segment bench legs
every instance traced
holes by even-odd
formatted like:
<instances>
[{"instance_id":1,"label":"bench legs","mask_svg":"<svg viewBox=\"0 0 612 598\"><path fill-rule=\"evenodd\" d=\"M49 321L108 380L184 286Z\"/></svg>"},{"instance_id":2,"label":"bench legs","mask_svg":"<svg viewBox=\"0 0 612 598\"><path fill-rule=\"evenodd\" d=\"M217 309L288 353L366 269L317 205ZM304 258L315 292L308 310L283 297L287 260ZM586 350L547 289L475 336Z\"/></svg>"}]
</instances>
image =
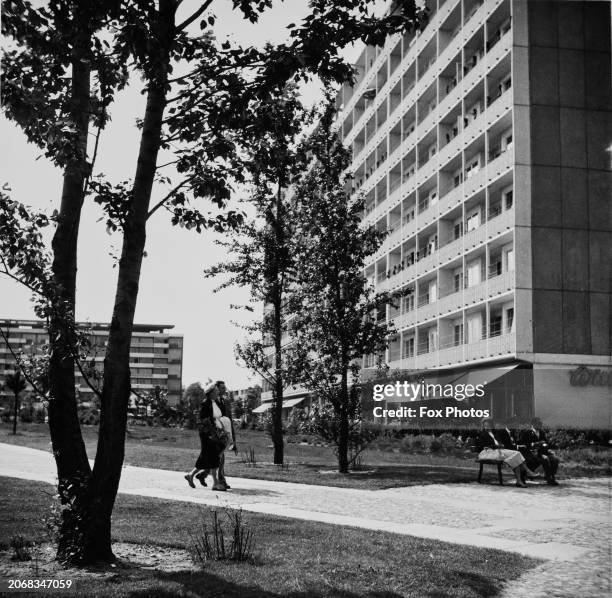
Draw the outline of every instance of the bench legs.
<instances>
[{"instance_id":1,"label":"bench legs","mask_svg":"<svg viewBox=\"0 0 612 598\"><path fill-rule=\"evenodd\" d=\"M487 463L490 464L495 464L497 467L498 476L499 484L503 486L503 477L502 470L503 462L497 463ZM478 478L477 479L478 483L482 483L483 468L486 463L480 461L479 466Z\"/></svg>"}]
</instances>

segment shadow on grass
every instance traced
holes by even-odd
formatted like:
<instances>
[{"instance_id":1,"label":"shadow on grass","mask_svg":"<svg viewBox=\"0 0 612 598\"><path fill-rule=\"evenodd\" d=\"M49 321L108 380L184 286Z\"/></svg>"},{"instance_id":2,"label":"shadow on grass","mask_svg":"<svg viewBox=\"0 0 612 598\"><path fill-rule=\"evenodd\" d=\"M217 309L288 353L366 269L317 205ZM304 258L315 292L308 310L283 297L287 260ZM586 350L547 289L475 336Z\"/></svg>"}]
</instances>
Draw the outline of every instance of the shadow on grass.
<instances>
[{"instance_id":1,"label":"shadow on grass","mask_svg":"<svg viewBox=\"0 0 612 598\"><path fill-rule=\"evenodd\" d=\"M301 588L293 590L284 589L277 591L271 591L252 585L245 585L230 581L210 572L202 571L181 571L169 573L156 572L145 588L132 590L128 595L134 597L154 596L164 598L176 597L178 595L195 595L224 598L405 598L406 593L387 590L365 589L356 591L330 586L328 582L315 583L313 579L299 584ZM456 598L458 589L461 596L469 596L491 598L499 593L499 584L488 578L477 573L457 570L447 571L446 579L447 583L446 588L432 587L426 583L427 587L415 588L416 592L407 595L422 598Z\"/></svg>"},{"instance_id":2,"label":"shadow on grass","mask_svg":"<svg viewBox=\"0 0 612 598\"><path fill-rule=\"evenodd\" d=\"M320 590L310 583L308 588L291 591L284 589L278 592L262 589L261 587L244 585L229 581L209 572L201 571L190 572L156 573L154 577L159 585L153 582L146 589L131 591L128 596L144 598L152 596L167 598L192 594L209 597L230 598L392 598L402 598L404 594L386 591L366 591L357 593L340 588L326 587Z\"/></svg>"}]
</instances>

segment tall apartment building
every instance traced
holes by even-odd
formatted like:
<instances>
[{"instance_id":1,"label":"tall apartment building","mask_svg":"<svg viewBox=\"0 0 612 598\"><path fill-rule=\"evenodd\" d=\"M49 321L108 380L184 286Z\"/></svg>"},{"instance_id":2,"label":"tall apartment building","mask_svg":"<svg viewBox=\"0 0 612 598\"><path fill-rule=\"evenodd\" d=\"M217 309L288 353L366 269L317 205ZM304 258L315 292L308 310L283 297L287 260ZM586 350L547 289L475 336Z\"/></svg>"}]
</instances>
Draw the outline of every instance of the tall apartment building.
<instances>
[{"instance_id":1,"label":"tall apartment building","mask_svg":"<svg viewBox=\"0 0 612 598\"><path fill-rule=\"evenodd\" d=\"M167 392L168 400L173 406L181 399L182 379L183 337L169 332L173 325L146 325L134 324L130 352L131 386L140 394L151 392L158 386ZM10 346L17 354L20 350L25 354L37 354L48 341L48 337L42 321L30 320L5 320L0 321L4 333L8 336ZM90 336L93 348L90 358L95 360L98 369L102 373L105 347L108 341L109 323L81 323ZM11 352L2 338L0 340L0 384L4 383L4 378L15 371L15 362ZM84 401L90 400L94 394L77 368L75 372L77 388ZM11 396L9 390L0 388L0 397L5 398Z\"/></svg>"},{"instance_id":2,"label":"tall apartment building","mask_svg":"<svg viewBox=\"0 0 612 598\"><path fill-rule=\"evenodd\" d=\"M364 222L390 232L385 243L366 265L366 275L379 290L410 290L397 308L389 308L386 316L398 332L391 338L386 358L391 369L415 372L424 379L488 383L486 401L497 418L527 418L535 413L551 425L594 427L609 426L611 410L610 251L612 244L610 13L610 2L495 0L427 0L431 20L421 33L391 37L383 48L366 47L358 61L359 77L355 87L345 86L340 93L342 139L352 150L355 191L366 195ZM364 368L372 365L371 358L364 358Z\"/></svg>"}]
</instances>

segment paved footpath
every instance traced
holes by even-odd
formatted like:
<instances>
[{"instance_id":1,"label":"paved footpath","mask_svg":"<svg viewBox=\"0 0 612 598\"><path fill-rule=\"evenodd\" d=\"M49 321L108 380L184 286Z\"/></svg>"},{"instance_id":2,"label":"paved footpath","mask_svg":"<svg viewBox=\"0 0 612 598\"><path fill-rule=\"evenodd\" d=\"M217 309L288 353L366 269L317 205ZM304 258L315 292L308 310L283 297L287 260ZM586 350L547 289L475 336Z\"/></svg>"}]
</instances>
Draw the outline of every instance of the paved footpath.
<instances>
[{"instance_id":1,"label":"paved footpath","mask_svg":"<svg viewBox=\"0 0 612 598\"><path fill-rule=\"evenodd\" d=\"M438 484L378 490L351 489L229 477L232 488L229 492L214 492L208 488L189 489L181 472L125 466L118 492L201 504L237 507L249 511L409 535L460 544L510 551L547 561L506 588L504 598L593 598L610 596L610 561L612 530L610 506L610 479L572 479L557 487L534 483L527 489L489 484ZM49 452L0 443L0 475L55 483L55 464Z\"/></svg>"}]
</instances>

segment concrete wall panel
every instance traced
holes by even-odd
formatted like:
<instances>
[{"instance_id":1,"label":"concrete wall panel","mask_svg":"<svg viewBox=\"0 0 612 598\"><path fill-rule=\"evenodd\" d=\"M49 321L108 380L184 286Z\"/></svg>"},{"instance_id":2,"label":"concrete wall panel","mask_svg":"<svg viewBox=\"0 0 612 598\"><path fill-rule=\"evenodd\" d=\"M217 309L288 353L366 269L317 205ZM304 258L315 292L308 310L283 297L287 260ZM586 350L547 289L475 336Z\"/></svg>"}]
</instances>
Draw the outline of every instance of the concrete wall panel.
<instances>
[{"instance_id":1,"label":"concrete wall panel","mask_svg":"<svg viewBox=\"0 0 612 598\"><path fill-rule=\"evenodd\" d=\"M609 148L612 142L612 138L610 122L610 112L598 111L589 111L587 114L587 151L588 167L592 169L597 169L604 170L610 168L610 155Z\"/></svg>"},{"instance_id":2,"label":"concrete wall panel","mask_svg":"<svg viewBox=\"0 0 612 598\"><path fill-rule=\"evenodd\" d=\"M530 86L532 102L536 104L554 104L558 102L559 94L559 81L557 48L533 46L530 50L529 54L530 68Z\"/></svg>"},{"instance_id":3,"label":"concrete wall panel","mask_svg":"<svg viewBox=\"0 0 612 598\"><path fill-rule=\"evenodd\" d=\"M560 129L561 151L561 165L569 168L586 167L586 118L585 111L579 109L569 108L560 108Z\"/></svg>"},{"instance_id":4,"label":"concrete wall panel","mask_svg":"<svg viewBox=\"0 0 612 598\"><path fill-rule=\"evenodd\" d=\"M562 322L563 340L563 352L567 353L582 354L586 354L590 353L591 347L589 298L587 293L579 292L563 291L563 318Z\"/></svg>"},{"instance_id":5,"label":"concrete wall panel","mask_svg":"<svg viewBox=\"0 0 612 598\"><path fill-rule=\"evenodd\" d=\"M592 348L591 353L599 355L610 355L612 352L612 331L610 323L610 315L612 307L611 295L608 293L590 293L590 320L592 335Z\"/></svg>"},{"instance_id":6,"label":"concrete wall panel","mask_svg":"<svg viewBox=\"0 0 612 598\"><path fill-rule=\"evenodd\" d=\"M563 353L563 335L561 323L563 321L562 296L562 291L548 291L541 290L533 292L533 325L534 351L545 353Z\"/></svg>"},{"instance_id":7,"label":"concrete wall panel","mask_svg":"<svg viewBox=\"0 0 612 598\"><path fill-rule=\"evenodd\" d=\"M612 231L612 173L608 171L588 171L588 207L590 227L595 230Z\"/></svg>"},{"instance_id":8,"label":"concrete wall panel","mask_svg":"<svg viewBox=\"0 0 612 598\"><path fill-rule=\"evenodd\" d=\"M562 229L558 228L532 228L532 234L533 246L532 250L533 270L533 288L538 289L551 289L560 290L562 286Z\"/></svg>"},{"instance_id":9,"label":"concrete wall panel","mask_svg":"<svg viewBox=\"0 0 612 598\"><path fill-rule=\"evenodd\" d=\"M560 140L559 117L559 106L549 106L533 105L531 111L532 153L533 164L557 166L560 164Z\"/></svg>"},{"instance_id":10,"label":"concrete wall panel","mask_svg":"<svg viewBox=\"0 0 612 598\"><path fill-rule=\"evenodd\" d=\"M610 53L596 52L584 52L584 71L585 99L586 105L589 109L600 110L610 110L612 101L611 95L612 91L611 86L602 83L610 80Z\"/></svg>"},{"instance_id":11,"label":"concrete wall panel","mask_svg":"<svg viewBox=\"0 0 612 598\"><path fill-rule=\"evenodd\" d=\"M608 293L612 292L611 286L612 258L612 236L609 232L599 231L591 231L589 235L589 245L588 249L590 266L590 275L589 286L591 291Z\"/></svg>"},{"instance_id":12,"label":"concrete wall panel","mask_svg":"<svg viewBox=\"0 0 612 598\"><path fill-rule=\"evenodd\" d=\"M589 277L590 273L589 262L589 240L588 231L584 230L566 229L563 232L563 286L564 290L580 291L585 292L589 290Z\"/></svg>"},{"instance_id":13,"label":"concrete wall panel","mask_svg":"<svg viewBox=\"0 0 612 598\"><path fill-rule=\"evenodd\" d=\"M589 213L587 201L585 201L588 196L587 170L579 168L566 168L561 170L562 221L564 227L587 229L589 226Z\"/></svg>"},{"instance_id":14,"label":"concrete wall panel","mask_svg":"<svg viewBox=\"0 0 612 598\"><path fill-rule=\"evenodd\" d=\"M534 45L554 47L558 45L558 3L554 1L528 1L529 35L530 44Z\"/></svg>"},{"instance_id":15,"label":"concrete wall panel","mask_svg":"<svg viewBox=\"0 0 612 598\"><path fill-rule=\"evenodd\" d=\"M560 48L558 56L559 80L559 98L560 104L564 106L581 108L585 106L585 90L584 53L580 51Z\"/></svg>"},{"instance_id":16,"label":"concrete wall panel","mask_svg":"<svg viewBox=\"0 0 612 598\"><path fill-rule=\"evenodd\" d=\"M531 212L531 221L533 226L554 226L558 227L562 225L561 210L561 190L560 169L557 167L535 166L532 169L532 189Z\"/></svg>"}]
</instances>

